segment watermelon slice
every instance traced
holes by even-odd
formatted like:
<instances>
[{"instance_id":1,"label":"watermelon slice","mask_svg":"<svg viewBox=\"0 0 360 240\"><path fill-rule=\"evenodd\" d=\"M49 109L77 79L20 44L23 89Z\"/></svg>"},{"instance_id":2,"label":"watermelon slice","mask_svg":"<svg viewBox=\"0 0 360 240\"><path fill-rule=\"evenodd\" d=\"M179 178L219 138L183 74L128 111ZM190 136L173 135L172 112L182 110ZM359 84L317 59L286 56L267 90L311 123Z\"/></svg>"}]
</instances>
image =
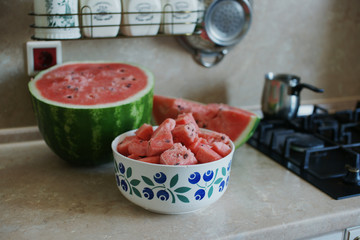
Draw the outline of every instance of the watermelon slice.
<instances>
[{"instance_id":1,"label":"watermelon slice","mask_svg":"<svg viewBox=\"0 0 360 240\"><path fill-rule=\"evenodd\" d=\"M151 156L158 155L164 151L172 147L174 143L173 142L173 137L171 131L175 128L175 124L176 124L174 119L169 118L162 122L159 126L154 132L149 141L147 152L147 156Z\"/></svg>"},{"instance_id":2,"label":"watermelon slice","mask_svg":"<svg viewBox=\"0 0 360 240\"><path fill-rule=\"evenodd\" d=\"M203 163L212 162L218 160L222 158L222 156L221 156L207 145L204 145L200 146L195 156L196 156L196 159L200 162L198 163Z\"/></svg>"},{"instance_id":3,"label":"watermelon slice","mask_svg":"<svg viewBox=\"0 0 360 240\"><path fill-rule=\"evenodd\" d=\"M137 160L148 163L159 164L160 164L160 156L149 156L151 157L138 158Z\"/></svg>"},{"instance_id":4,"label":"watermelon slice","mask_svg":"<svg viewBox=\"0 0 360 240\"><path fill-rule=\"evenodd\" d=\"M171 148L163 152L160 156L160 162L161 164L172 165L190 165L197 164L198 162L193 153L188 149L180 143L175 143Z\"/></svg>"},{"instance_id":5,"label":"watermelon slice","mask_svg":"<svg viewBox=\"0 0 360 240\"><path fill-rule=\"evenodd\" d=\"M260 118L255 114L251 112L224 104L203 104L198 102L177 98L172 98L156 95L154 95L153 106L153 117L156 123L159 124L167 118L177 118L178 115L192 112L197 124L201 128L206 128L217 132L227 134L234 143L237 148L244 144L253 134L260 120Z\"/></svg>"},{"instance_id":6,"label":"watermelon slice","mask_svg":"<svg viewBox=\"0 0 360 240\"><path fill-rule=\"evenodd\" d=\"M209 145L209 144L206 139L205 139L201 137L199 138L190 145L189 148L194 154L196 154L200 147L200 146L205 145Z\"/></svg>"},{"instance_id":7,"label":"watermelon slice","mask_svg":"<svg viewBox=\"0 0 360 240\"><path fill-rule=\"evenodd\" d=\"M32 97L33 106L40 131L46 143L58 156L71 163L78 165L96 165L113 160L110 144L114 137L129 130L136 129L144 123L150 123L153 97L154 77L150 71L142 67L123 63L101 62L74 62L55 66L40 73L27 84Z\"/></svg>"},{"instance_id":8,"label":"watermelon slice","mask_svg":"<svg viewBox=\"0 0 360 240\"><path fill-rule=\"evenodd\" d=\"M144 123L146 124L144 124L135 132L136 136L144 140L150 140L151 137L153 133L153 129L152 125L148 124Z\"/></svg>"},{"instance_id":9,"label":"watermelon slice","mask_svg":"<svg viewBox=\"0 0 360 240\"><path fill-rule=\"evenodd\" d=\"M183 125L179 125L175 127L172 131L174 142L179 142L186 146L188 146L198 139L198 134L196 129L197 127L197 125L192 123L190 123Z\"/></svg>"},{"instance_id":10,"label":"watermelon slice","mask_svg":"<svg viewBox=\"0 0 360 240\"><path fill-rule=\"evenodd\" d=\"M130 155L129 154L129 149L128 151L129 146L132 141L132 140L136 138L136 136L127 136L123 141L118 144L117 149L118 152L126 156Z\"/></svg>"},{"instance_id":11,"label":"watermelon slice","mask_svg":"<svg viewBox=\"0 0 360 240\"><path fill-rule=\"evenodd\" d=\"M136 137L129 143L128 150L129 154L135 155L138 156L145 156L147 155L148 141L140 138Z\"/></svg>"},{"instance_id":12,"label":"watermelon slice","mask_svg":"<svg viewBox=\"0 0 360 240\"><path fill-rule=\"evenodd\" d=\"M211 144L212 150L213 150L217 153L223 157L227 156L231 151L231 149L229 145L222 142L214 142Z\"/></svg>"}]
</instances>

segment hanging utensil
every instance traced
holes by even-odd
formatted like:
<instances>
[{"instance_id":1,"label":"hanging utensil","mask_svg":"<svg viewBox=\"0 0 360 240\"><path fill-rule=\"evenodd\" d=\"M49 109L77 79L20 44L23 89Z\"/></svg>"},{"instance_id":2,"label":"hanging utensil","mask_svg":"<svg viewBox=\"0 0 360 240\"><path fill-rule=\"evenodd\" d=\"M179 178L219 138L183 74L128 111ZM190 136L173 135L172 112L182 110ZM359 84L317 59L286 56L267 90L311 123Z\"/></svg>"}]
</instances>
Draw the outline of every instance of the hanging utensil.
<instances>
[{"instance_id":1,"label":"hanging utensil","mask_svg":"<svg viewBox=\"0 0 360 240\"><path fill-rule=\"evenodd\" d=\"M208 68L214 66L220 62L229 51L233 47L245 36L250 27L252 16L252 5L249 0L214 0L209 6L205 6L205 13L199 29L197 29L196 34L185 36L181 36L177 37L178 41L182 45L194 56L194 60L201 65Z\"/></svg>"}]
</instances>

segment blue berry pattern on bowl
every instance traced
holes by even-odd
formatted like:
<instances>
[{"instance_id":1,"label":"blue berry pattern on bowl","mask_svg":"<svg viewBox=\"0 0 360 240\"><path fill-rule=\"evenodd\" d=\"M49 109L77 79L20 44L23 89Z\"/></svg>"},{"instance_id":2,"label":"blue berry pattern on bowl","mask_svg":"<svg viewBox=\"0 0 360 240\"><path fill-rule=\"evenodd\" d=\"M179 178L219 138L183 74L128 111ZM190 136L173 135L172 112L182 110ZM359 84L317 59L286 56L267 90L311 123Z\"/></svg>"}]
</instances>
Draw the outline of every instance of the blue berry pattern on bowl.
<instances>
[{"instance_id":1,"label":"blue berry pattern on bowl","mask_svg":"<svg viewBox=\"0 0 360 240\"><path fill-rule=\"evenodd\" d=\"M184 203L189 203L191 197L195 200L200 201L206 197L210 198L214 191L222 192L227 187L229 180L229 176L231 165L231 160L227 167L222 167L215 170L206 170L204 173L194 172L187 176L187 180L191 185L186 186L178 185L179 181L179 175L168 176L162 172L158 172L151 177L153 178L141 175L141 179L134 178L132 167L127 167L121 162L117 163L115 160L114 166L116 181L119 188L131 195L135 195L140 198L144 198L148 200L152 200L156 198L162 201L169 201L174 204L178 200ZM142 185L146 186L141 189L137 188Z\"/></svg>"}]
</instances>

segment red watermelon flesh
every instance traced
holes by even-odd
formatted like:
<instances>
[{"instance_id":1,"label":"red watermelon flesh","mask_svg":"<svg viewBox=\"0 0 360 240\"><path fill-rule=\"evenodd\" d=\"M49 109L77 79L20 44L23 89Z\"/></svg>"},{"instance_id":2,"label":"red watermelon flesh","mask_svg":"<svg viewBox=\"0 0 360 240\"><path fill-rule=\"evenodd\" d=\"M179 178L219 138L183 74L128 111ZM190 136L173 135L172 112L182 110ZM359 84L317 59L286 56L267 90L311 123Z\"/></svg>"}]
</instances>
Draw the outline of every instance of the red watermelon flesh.
<instances>
[{"instance_id":1,"label":"red watermelon flesh","mask_svg":"<svg viewBox=\"0 0 360 240\"><path fill-rule=\"evenodd\" d=\"M138 156L146 156L147 154L148 145L148 141L144 140L140 138L136 137L129 143L128 150L129 154L135 155Z\"/></svg>"},{"instance_id":2,"label":"red watermelon flesh","mask_svg":"<svg viewBox=\"0 0 360 240\"><path fill-rule=\"evenodd\" d=\"M186 165L210 162L221 159L229 154L232 150L229 137L224 134L198 128L191 113L187 113L184 119L184 114L175 120L171 118L166 119L152 134L149 140L145 140L139 137L148 128L148 124L144 124L136 131L134 135L127 136L124 140L119 143L117 147L118 151L124 155L135 160L149 163L173 165Z\"/></svg>"},{"instance_id":3,"label":"red watermelon flesh","mask_svg":"<svg viewBox=\"0 0 360 240\"><path fill-rule=\"evenodd\" d=\"M205 163L214 161L218 160L222 158L218 153L213 150L207 145L201 145L198 150L195 156L196 156L196 158L199 162L200 163Z\"/></svg>"},{"instance_id":4,"label":"red watermelon flesh","mask_svg":"<svg viewBox=\"0 0 360 240\"><path fill-rule=\"evenodd\" d=\"M157 95L154 95L153 102L153 115L157 124L159 124L165 120L165 119L170 118L176 119L177 118L179 114L186 113L203 112L204 108L204 105L199 103L186 100L179 98L170 98Z\"/></svg>"},{"instance_id":5,"label":"red watermelon flesh","mask_svg":"<svg viewBox=\"0 0 360 240\"><path fill-rule=\"evenodd\" d=\"M159 126L154 132L150 140L148 145L147 156L151 156L158 155L164 151L172 147L174 143L173 142L173 137L171 132L175 127L176 123L174 119L168 118L159 125Z\"/></svg>"},{"instance_id":6,"label":"red watermelon flesh","mask_svg":"<svg viewBox=\"0 0 360 240\"><path fill-rule=\"evenodd\" d=\"M199 131L199 128L194 118L192 113L183 113L179 115L178 115L176 119L175 118L176 122L176 125L195 124L193 125L196 127L196 131Z\"/></svg>"},{"instance_id":7,"label":"red watermelon flesh","mask_svg":"<svg viewBox=\"0 0 360 240\"><path fill-rule=\"evenodd\" d=\"M210 132L200 131L199 133L199 137L200 137L207 140L206 141L210 144L216 142L222 142L226 144L229 143L229 138L226 134L215 132Z\"/></svg>"},{"instance_id":8,"label":"red watermelon flesh","mask_svg":"<svg viewBox=\"0 0 360 240\"><path fill-rule=\"evenodd\" d=\"M141 157L135 154L131 154L126 157L136 160L140 160L141 158Z\"/></svg>"},{"instance_id":9,"label":"red watermelon flesh","mask_svg":"<svg viewBox=\"0 0 360 240\"><path fill-rule=\"evenodd\" d=\"M180 143L175 143L171 148L163 152L160 156L160 162L161 164L172 165L190 165L197 164L198 162L193 153L188 149Z\"/></svg>"},{"instance_id":10,"label":"red watermelon flesh","mask_svg":"<svg viewBox=\"0 0 360 240\"><path fill-rule=\"evenodd\" d=\"M179 142L186 146L187 146L191 145L194 141L198 139L198 136L197 125L192 123L190 123L183 125L179 125L175 127L172 131L173 138L174 142Z\"/></svg>"},{"instance_id":11,"label":"red watermelon flesh","mask_svg":"<svg viewBox=\"0 0 360 240\"><path fill-rule=\"evenodd\" d=\"M152 156L148 157L140 158L136 159L137 160L148 163L159 164L160 164L160 156Z\"/></svg>"},{"instance_id":12,"label":"red watermelon flesh","mask_svg":"<svg viewBox=\"0 0 360 240\"><path fill-rule=\"evenodd\" d=\"M67 64L57 67L56 71L50 71L44 74L41 79L36 82L36 86L44 97L53 101L67 104L84 105L92 105L112 103L127 99L144 89L146 87L148 79L146 73L139 68L128 64L118 63L79 63L77 64Z\"/></svg>"},{"instance_id":13,"label":"red watermelon flesh","mask_svg":"<svg viewBox=\"0 0 360 240\"><path fill-rule=\"evenodd\" d=\"M153 133L153 129L152 125L148 124L147 125L146 123L142 125L135 133L136 136L144 140L150 140L151 137Z\"/></svg>"},{"instance_id":14,"label":"red watermelon flesh","mask_svg":"<svg viewBox=\"0 0 360 240\"><path fill-rule=\"evenodd\" d=\"M208 129L225 134L233 141L236 147L240 146L250 138L255 130L260 120L260 118L255 114L251 112L224 104L203 104L198 102L177 98L172 98L156 95L154 95L153 104L153 117L156 123L159 124L167 118L177 118L177 116L183 113L193 113L194 118L199 127Z\"/></svg>"},{"instance_id":15,"label":"red watermelon flesh","mask_svg":"<svg viewBox=\"0 0 360 240\"><path fill-rule=\"evenodd\" d=\"M213 150L217 153L223 157L224 157L230 153L231 152L231 148L226 144L222 142L215 142L211 144L211 146L212 150Z\"/></svg>"},{"instance_id":16,"label":"red watermelon flesh","mask_svg":"<svg viewBox=\"0 0 360 240\"><path fill-rule=\"evenodd\" d=\"M205 145L209 145L209 144L206 139L205 139L201 137L200 137L190 145L189 148L194 154L196 154L198 150L201 147L199 146Z\"/></svg>"},{"instance_id":17,"label":"red watermelon flesh","mask_svg":"<svg viewBox=\"0 0 360 240\"><path fill-rule=\"evenodd\" d=\"M126 156L129 155L129 151L128 150L129 146L132 141L132 140L136 138L136 136L127 136L123 141L118 144L117 149L118 152Z\"/></svg>"}]
</instances>

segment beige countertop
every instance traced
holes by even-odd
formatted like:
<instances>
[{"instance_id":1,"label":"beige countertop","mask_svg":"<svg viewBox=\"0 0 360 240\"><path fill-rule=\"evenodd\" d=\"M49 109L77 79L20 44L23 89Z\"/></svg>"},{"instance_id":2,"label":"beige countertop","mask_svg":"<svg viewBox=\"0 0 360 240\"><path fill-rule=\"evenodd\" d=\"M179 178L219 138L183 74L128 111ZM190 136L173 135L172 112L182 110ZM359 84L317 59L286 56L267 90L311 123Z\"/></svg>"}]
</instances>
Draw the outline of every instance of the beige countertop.
<instances>
[{"instance_id":1,"label":"beige countertop","mask_svg":"<svg viewBox=\"0 0 360 240\"><path fill-rule=\"evenodd\" d=\"M247 145L243 146L235 152L229 186L222 198L208 208L192 213L180 215L163 215L149 212L131 203L122 196L115 183L112 163L93 168L78 168L70 166L53 154L43 141L31 139L23 142L0 143L0 239L170 239L298 239L330 232L360 225L360 196L341 200L334 200L314 187Z\"/></svg>"}]
</instances>

